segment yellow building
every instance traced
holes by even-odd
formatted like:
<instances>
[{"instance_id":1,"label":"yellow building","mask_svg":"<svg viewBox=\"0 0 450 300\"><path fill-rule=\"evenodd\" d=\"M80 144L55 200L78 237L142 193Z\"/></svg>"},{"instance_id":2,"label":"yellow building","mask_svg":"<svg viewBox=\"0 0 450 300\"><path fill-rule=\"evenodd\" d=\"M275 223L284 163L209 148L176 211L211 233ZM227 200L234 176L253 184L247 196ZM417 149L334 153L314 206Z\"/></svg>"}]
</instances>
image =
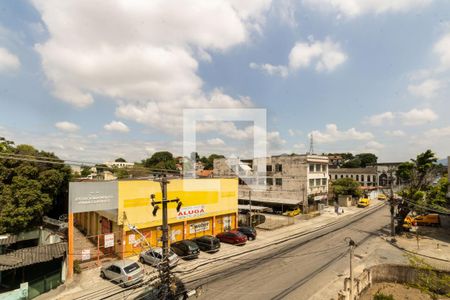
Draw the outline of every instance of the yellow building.
<instances>
[{"instance_id":1,"label":"yellow building","mask_svg":"<svg viewBox=\"0 0 450 300\"><path fill-rule=\"evenodd\" d=\"M74 214L75 221L87 236L97 236L97 241L103 252L113 251L122 258L139 254L142 246L148 242L151 246L161 246L162 209L158 210L156 216L152 215L153 207L150 200L150 195L154 194L157 201L161 200L161 188L160 183L147 180L128 180L113 182L113 192L107 196L99 195L94 182L88 185L78 184L76 188L83 188L83 193L96 195L96 200L106 197L112 198L111 201L117 201L117 210L83 212ZM238 200L238 180L234 179L172 179L167 187L169 199L179 198L182 203L181 210L177 212L175 203L168 203L169 242L192 238L209 234L214 235L225 230L237 228ZM111 246L113 233L114 246ZM92 192L85 191L92 188ZM108 183L110 187L112 183Z\"/></svg>"}]
</instances>

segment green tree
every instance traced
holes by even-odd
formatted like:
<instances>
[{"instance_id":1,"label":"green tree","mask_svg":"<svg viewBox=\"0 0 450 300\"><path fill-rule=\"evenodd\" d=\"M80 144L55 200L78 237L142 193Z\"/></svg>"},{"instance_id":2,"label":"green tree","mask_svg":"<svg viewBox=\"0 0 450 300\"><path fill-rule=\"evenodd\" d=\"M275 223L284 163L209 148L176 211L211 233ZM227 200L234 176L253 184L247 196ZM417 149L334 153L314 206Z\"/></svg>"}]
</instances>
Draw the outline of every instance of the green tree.
<instances>
[{"instance_id":1,"label":"green tree","mask_svg":"<svg viewBox=\"0 0 450 300\"><path fill-rule=\"evenodd\" d=\"M121 168L115 168L113 171L114 175L119 179L129 178L130 176L129 172L125 169Z\"/></svg>"},{"instance_id":2,"label":"green tree","mask_svg":"<svg viewBox=\"0 0 450 300\"><path fill-rule=\"evenodd\" d=\"M447 177L443 177L441 178L440 178L436 185L432 185L429 189L426 196L431 206L432 206L439 209L441 207L446 207L450 208L450 198L447 198L446 196L448 192L449 185L450 185Z\"/></svg>"},{"instance_id":3,"label":"green tree","mask_svg":"<svg viewBox=\"0 0 450 300\"><path fill-rule=\"evenodd\" d=\"M396 173L405 185L404 189L399 193L406 201L399 203L399 219L402 220L406 217L411 210L415 210L421 213L425 213L429 207L429 209L434 209L445 210L446 208L442 206L447 203L445 199L446 188L449 182L442 178L434 187L432 184L436 179L440 171L435 154L430 149L417 155L416 159L411 159L411 162L408 162L401 164ZM398 225L399 229L404 224L401 220Z\"/></svg>"},{"instance_id":4,"label":"green tree","mask_svg":"<svg viewBox=\"0 0 450 300\"><path fill-rule=\"evenodd\" d=\"M86 177L91 174L91 167L87 166L81 166L81 174L80 172L81 177Z\"/></svg>"},{"instance_id":5,"label":"green tree","mask_svg":"<svg viewBox=\"0 0 450 300\"><path fill-rule=\"evenodd\" d=\"M377 163L378 158L375 154L371 153L359 153L361 154L357 154L356 157L357 158L361 161L361 167L365 168L366 167L369 165L373 165Z\"/></svg>"},{"instance_id":6,"label":"green tree","mask_svg":"<svg viewBox=\"0 0 450 300\"><path fill-rule=\"evenodd\" d=\"M347 168L360 168L362 163L360 159L358 158L352 158L354 159L349 160L342 164L342 167Z\"/></svg>"},{"instance_id":7,"label":"green tree","mask_svg":"<svg viewBox=\"0 0 450 300\"><path fill-rule=\"evenodd\" d=\"M341 195L351 195L355 197L358 197L362 195L362 192L360 188L360 183L356 181L351 178L340 178L333 182L332 185L333 191L336 196Z\"/></svg>"},{"instance_id":8,"label":"green tree","mask_svg":"<svg viewBox=\"0 0 450 300\"><path fill-rule=\"evenodd\" d=\"M53 214L54 217L67 212L64 208L67 208L68 188L68 183L71 177L71 172L69 167L62 164L62 161L52 153L40 151L29 145L21 145L15 146L13 142L0 138L0 154L7 155L11 157L0 157L0 233L17 232L28 229L40 224L44 214ZM50 162L42 162L42 160L48 161ZM26 159L17 159L21 157Z\"/></svg>"},{"instance_id":9,"label":"green tree","mask_svg":"<svg viewBox=\"0 0 450 300\"><path fill-rule=\"evenodd\" d=\"M212 154L207 158L207 161L208 162L204 163L204 169L209 170L213 170L214 164L214 159L226 158L222 155L216 154Z\"/></svg>"},{"instance_id":10,"label":"green tree","mask_svg":"<svg viewBox=\"0 0 450 300\"><path fill-rule=\"evenodd\" d=\"M176 162L171 152L165 151L159 151L161 152L156 152L149 158L142 161L142 164L147 168L157 169L161 169L176 170Z\"/></svg>"}]
</instances>

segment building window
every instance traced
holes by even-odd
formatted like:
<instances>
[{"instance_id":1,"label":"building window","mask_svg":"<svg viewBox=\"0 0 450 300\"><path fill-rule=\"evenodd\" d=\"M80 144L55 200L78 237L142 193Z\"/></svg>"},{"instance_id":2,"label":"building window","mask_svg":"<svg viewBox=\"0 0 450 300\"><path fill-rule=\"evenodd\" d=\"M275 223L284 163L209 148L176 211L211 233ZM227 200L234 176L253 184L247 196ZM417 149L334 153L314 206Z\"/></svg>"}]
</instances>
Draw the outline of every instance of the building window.
<instances>
[{"instance_id":1,"label":"building window","mask_svg":"<svg viewBox=\"0 0 450 300\"><path fill-rule=\"evenodd\" d=\"M350 177L353 178L353 174L351 174Z\"/></svg>"},{"instance_id":2,"label":"building window","mask_svg":"<svg viewBox=\"0 0 450 300\"><path fill-rule=\"evenodd\" d=\"M276 184L277 186L281 186L282 184L282 178L276 178Z\"/></svg>"},{"instance_id":3,"label":"building window","mask_svg":"<svg viewBox=\"0 0 450 300\"><path fill-rule=\"evenodd\" d=\"M327 179L326 178L322 178L322 186L326 186L327 184Z\"/></svg>"},{"instance_id":4,"label":"building window","mask_svg":"<svg viewBox=\"0 0 450 300\"><path fill-rule=\"evenodd\" d=\"M339 175L335 174L335 179L338 179L338 176Z\"/></svg>"},{"instance_id":5,"label":"building window","mask_svg":"<svg viewBox=\"0 0 450 300\"><path fill-rule=\"evenodd\" d=\"M273 184L273 178L267 178L266 181L267 185L272 186Z\"/></svg>"},{"instance_id":6,"label":"building window","mask_svg":"<svg viewBox=\"0 0 450 300\"><path fill-rule=\"evenodd\" d=\"M309 179L309 186L312 187L314 186L314 179Z\"/></svg>"},{"instance_id":7,"label":"building window","mask_svg":"<svg viewBox=\"0 0 450 300\"><path fill-rule=\"evenodd\" d=\"M356 175L356 181L359 181L359 175Z\"/></svg>"},{"instance_id":8,"label":"building window","mask_svg":"<svg viewBox=\"0 0 450 300\"><path fill-rule=\"evenodd\" d=\"M321 184L321 179L319 178L320 179L315 179L315 184L316 186L320 186Z\"/></svg>"},{"instance_id":9,"label":"building window","mask_svg":"<svg viewBox=\"0 0 450 300\"><path fill-rule=\"evenodd\" d=\"M309 172L314 172L314 164L309 164Z\"/></svg>"},{"instance_id":10,"label":"building window","mask_svg":"<svg viewBox=\"0 0 450 300\"><path fill-rule=\"evenodd\" d=\"M344 177L341 173L341 178L345 178Z\"/></svg>"},{"instance_id":11,"label":"building window","mask_svg":"<svg viewBox=\"0 0 450 300\"><path fill-rule=\"evenodd\" d=\"M373 175L373 182L376 183L376 177L377 176Z\"/></svg>"},{"instance_id":12,"label":"building window","mask_svg":"<svg viewBox=\"0 0 450 300\"><path fill-rule=\"evenodd\" d=\"M320 172L321 170L321 165L320 164L316 164L315 166L315 170L316 172Z\"/></svg>"},{"instance_id":13,"label":"building window","mask_svg":"<svg viewBox=\"0 0 450 300\"><path fill-rule=\"evenodd\" d=\"M324 164L322 167L323 167L323 172L327 172L328 165Z\"/></svg>"},{"instance_id":14,"label":"building window","mask_svg":"<svg viewBox=\"0 0 450 300\"><path fill-rule=\"evenodd\" d=\"M361 181L364 182L364 175L361 175Z\"/></svg>"},{"instance_id":15,"label":"building window","mask_svg":"<svg viewBox=\"0 0 450 300\"><path fill-rule=\"evenodd\" d=\"M275 167L275 171L278 172L282 172L282 164L276 164Z\"/></svg>"},{"instance_id":16,"label":"building window","mask_svg":"<svg viewBox=\"0 0 450 300\"><path fill-rule=\"evenodd\" d=\"M272 172L272 165L266 165L266 171L268 172Z\"/></svg>"}]
</instances>

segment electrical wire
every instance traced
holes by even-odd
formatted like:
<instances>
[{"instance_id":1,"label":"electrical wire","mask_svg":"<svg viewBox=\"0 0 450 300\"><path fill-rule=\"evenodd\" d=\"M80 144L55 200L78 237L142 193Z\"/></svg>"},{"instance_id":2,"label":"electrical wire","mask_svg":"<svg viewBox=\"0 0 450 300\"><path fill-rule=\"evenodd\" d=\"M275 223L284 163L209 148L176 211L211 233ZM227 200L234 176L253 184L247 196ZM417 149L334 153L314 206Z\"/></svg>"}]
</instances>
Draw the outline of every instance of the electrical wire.
<instances>
[{"instance_id":1,"label":"electrical wire","mask_svg":"<svg viewBox=\"0 0 450 300\"><path fill-rule=\"evenodd\" d=\"M427 206L421 205L413 202L409 200L407 200L403 198L402 200L412 205L426 210L443 214L450 215L450 211L446 210L438 210L435 208L434 208Z\"/></svg>"}]
</instances>

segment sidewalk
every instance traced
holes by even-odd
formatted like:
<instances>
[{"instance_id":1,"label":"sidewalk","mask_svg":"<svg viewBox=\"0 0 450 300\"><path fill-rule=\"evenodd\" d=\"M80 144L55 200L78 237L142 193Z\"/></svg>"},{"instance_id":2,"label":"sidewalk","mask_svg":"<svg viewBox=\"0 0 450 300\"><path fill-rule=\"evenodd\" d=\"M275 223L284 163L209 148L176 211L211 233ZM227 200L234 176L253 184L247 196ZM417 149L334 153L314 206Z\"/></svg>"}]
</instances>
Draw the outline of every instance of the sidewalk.
<instances>
[{"instance_id":1,"label":"sidewalk","mask_svg":"<svg viewBox=\"0 0 450 300\"><path fill-rule=\"evenodd\" d=\"M187 261L181 259L178 265L172 271L186 271L195 268L199 268L194 271L188 273L189 276L203 272L200 266L208 264L209 268L220 265L219 261L226 263L228 258L240 254L244 256L248 255L258 248L265 248L267 244L286 239L293 235L313 231L318 228L336 221L342 220L363 211L369 208L346 207L343 214L337 215L334 211L334 207L328 207L323 210L321 215L308 220L301 220L297 217L294 224L268 231L264 230L258 230L258 235L256 240L247 242L245 246L236 246L223 243L219 252L212 254L201 252L198 259ZM84 271L80 274L75 276L74 281L70 284L59 287L57 289L42 295L36 299L40 300L49 299L72 299L83 295L91 291L114 289L121 288L116 285L100 278L99 276L100 268L96 268ZM374 200L371 209L385 204L383 201ZM146 265L145 267L147 272L151 272L156 269ZM138 261L138 256L134 256L129 258ZM249 254L242 254L248 251Z\"/></svg>"},{"instance_id":2,"label":"sidewalk","mask_svg":"<svg viewBox=\"0 0 450 300\"><path fill-rule=\"evenodd\" d=\"M419 250L417 247L417 241L414 234L408 233L396 237L397 242L393 245L390 241L390 233L388 229L383 230L378 237L375 237L355 249L355 261L354 274L357 276L362 273L365 268L376 265L389 263L390 264L409 264L408 254L413 254L422 259L427 263L439 269L450 270L450 232L442 228L431 228L423 227L423 233L427 232L434 231L434 237L426 236L422 236L419 242ZM347 265L337 277L314 295L310 300L337 299L338 291L344 288L344 279L349 276L349 270ZM348 260L348 256L344 259Z\"/></svg>"}]
</instances>

